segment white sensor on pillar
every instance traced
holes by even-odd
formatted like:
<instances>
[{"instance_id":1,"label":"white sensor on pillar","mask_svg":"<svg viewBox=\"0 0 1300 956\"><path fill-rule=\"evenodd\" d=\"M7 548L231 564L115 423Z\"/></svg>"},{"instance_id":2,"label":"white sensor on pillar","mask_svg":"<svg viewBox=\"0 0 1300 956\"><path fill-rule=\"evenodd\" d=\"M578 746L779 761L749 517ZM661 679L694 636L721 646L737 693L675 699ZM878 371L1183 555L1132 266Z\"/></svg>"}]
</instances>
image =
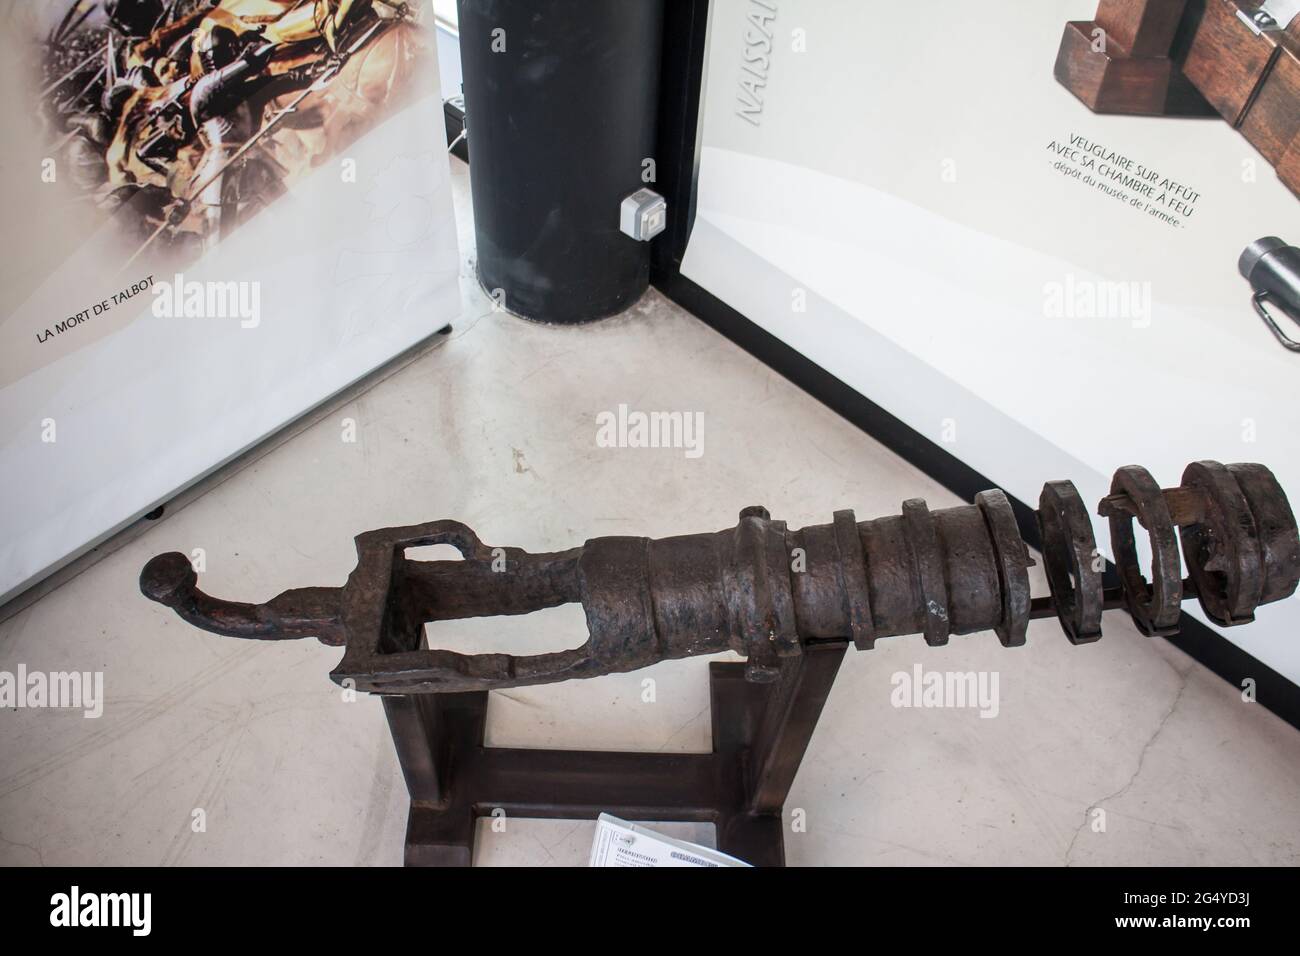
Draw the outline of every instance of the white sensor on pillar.
<instances>
[{"instance_id":1,"label":"white sensor on pillar","mask_svg":"<svg viewBox=\"0 0 1300 956\"><path fill-rule=\"evenodd\" d=\"M620 231L634 239L646 242L666 229L666 201L661 195L652 190L643 188L628 196L622 201L620 209Z\"/></svg>"}]
</instances>

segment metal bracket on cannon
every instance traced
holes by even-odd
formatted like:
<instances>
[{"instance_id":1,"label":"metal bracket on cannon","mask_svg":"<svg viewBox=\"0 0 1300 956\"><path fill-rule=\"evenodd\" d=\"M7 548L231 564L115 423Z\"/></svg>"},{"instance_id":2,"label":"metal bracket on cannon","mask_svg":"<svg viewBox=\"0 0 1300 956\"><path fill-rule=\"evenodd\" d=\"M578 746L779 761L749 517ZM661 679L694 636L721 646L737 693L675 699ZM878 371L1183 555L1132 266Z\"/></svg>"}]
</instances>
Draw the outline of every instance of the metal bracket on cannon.
<instances>
[{"instance_id":1,"label":"metal bracket on cannon","mask_svg":"<svg viewBox=\"0 0 1300 956\"><path fill-rule=\"evenodd\" d=\"M1195 595L1209 618L1224 627L1249 622L1258 606L1291 596L1300 580L1300 536L1283 490L1263 465L1205 462L1188 465L1180 487L1164 490L1139 466L1120 468L1099 510L1109 521L1121 586L1106 589L1088 512L1071 482L1045 484L1037 512L1051 597L1030 598L1029 557L1007 497L997 490L980 493L973 504L932 511L918 498L903 503L901 514L859 522L851 511L837 511L830 523L792 530L761 507L745 508L733 529L666 538L602 537L564 552L538 554L484 545L470 528L454 520L367 532L356 537L358 564L343 587L293 589L259 605L220 601L200 592L189 560L179 552L157 556L141 572L141 590L191 623L216 633L260 640L311 637L346 649L331 677L342 685L381 694L412 801L406 840L407 864L469 864L478 818L499 809L521 817L593 818L605 810L633 820L713 821L720 849L756 864L783 863L782 807L848 644L866 650L882 637L921 633L928 645L946 644L951 635L993 630L1007 648L1024 644L1030 619L1055 615L1073 644L1098 640L1103 610L1125 606L1145 634L1176 633L1182 599ZM710 663L714 746L710 754L617 753L493 748L483 744L489 690L633 671L660 661L729 650L745 656L745 663ZM529 656L455 653L429 646L425 624L453 619L521 614L576 601L584 607L589 634L581 648ZM438 544L454 545L463 560L411 561L405 549ZM1135 519L1151 537L1152 581L1143 577L1133 526ZM1181 578L1179 535L1190 577Z\"/></svg>"}]
</instances>

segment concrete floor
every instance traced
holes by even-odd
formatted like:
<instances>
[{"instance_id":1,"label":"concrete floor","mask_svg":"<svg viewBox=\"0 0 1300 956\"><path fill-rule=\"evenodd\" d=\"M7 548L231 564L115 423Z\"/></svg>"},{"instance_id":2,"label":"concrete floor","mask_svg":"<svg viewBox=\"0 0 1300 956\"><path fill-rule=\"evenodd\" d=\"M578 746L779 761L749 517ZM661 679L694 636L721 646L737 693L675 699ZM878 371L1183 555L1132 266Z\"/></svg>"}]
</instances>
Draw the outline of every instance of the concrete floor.
<instances>
[{"instance_id":1,"label":"concrete floor","mask_svg":"<svg viewBox=\"0 0 1300 956\"><path fill-rule=\"evenodd\" d=\"M450 517L465 520L489 544L553 551L605 534L667 535L728 527L742 506L761 502L794 526L828 521L834 509L852 507L861 518L896 512L902 499L921 495L935 508L959 503L953 496L653 291L622 317L584 328L544 328L492 311L465 261L463 319L437 347L229 477L0 626L0 670L103 670L107 705L97 721L69 711L24 709L0 713L0 862L11 864L398 864L407 798L378 700L346 701L326 676L340 654L313 641L258 645L202 633L138 595L137 575L149 556L205 548L204 590L221 597L262 601L289 587L342 584L354 563L352 536L363 530ZM1296 864L1300 857L1300 734L1166 643L1140 637L1125 615L1112 613L1100 644L1072 648L1052 620L1032 624L1027 647L1009 652L988 632L932 650L918 637L885 640L871 653L849 652L787 806L807 823L786 838L792 864ZM519 746L700 751L709 749L705 661L686 659L632 674L493 694L488 742ZM584 864L595 824L508 819L504 831L480 830L478 864ZM624 403L636 409L703 412L704 455L689 460L681 450L597 448L595 415ZM1001 707L993 720L970 709L908 709L891 706L892 677L919 662L928 670L997 672ZM492 626L440 625L436 635L455 649L484 649L491 640L524 651L574 646L582 641L580 610L571 606ZM472 249L466 169L453 159L463 249ZM664 830L711 843L710 827L675 825ZM655 680L655 702L641 702L644 678ZM356 420L357 441L343 442L344 419ZM207 819L202 833L191 825L199 808Z\"/></svg>"}]
</instances>

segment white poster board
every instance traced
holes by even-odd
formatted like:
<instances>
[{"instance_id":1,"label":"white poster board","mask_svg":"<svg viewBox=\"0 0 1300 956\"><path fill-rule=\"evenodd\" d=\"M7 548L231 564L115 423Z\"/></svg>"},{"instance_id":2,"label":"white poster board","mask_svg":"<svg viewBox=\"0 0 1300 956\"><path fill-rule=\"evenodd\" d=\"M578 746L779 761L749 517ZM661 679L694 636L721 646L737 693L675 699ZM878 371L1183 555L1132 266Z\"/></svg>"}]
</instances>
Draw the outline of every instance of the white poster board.
<instances>
[{"instance_id":1,"label":"white poster board","mask_svg":"<svg viewBox=\"0 0 1300 956\"><path fill-rule=\"evenodd\" d=\"M1053 67L1066 21L1091 19L1096 0L1055 0L1001 7L940 0L922 6L831 0L717 0L711 6L701 125L697 215L681 273L1027 503L1035 504L1045 479L1073 478L1086 502L1101 499L1117 466L1143 463L1168 487L1192 460L1257 461L1269 466L1300 503L1300 405L1296 401L1299 358L1282 349L1250 308L1250 287L1237 273L1237 258L1249 242L1270 234L1300 244L1300 202L1238 132L1220 120L1095 115L1053 79ZM1300 598L1262 608L1254 625L1222 633L1292 681L1300 681ZM1163 185L1164 200L1119 189L1095 167L1119 156Z\"/></svg>"},{"instance_id":2,"label":"white poster board","mask_svg":"<svg viewBox=\"0 0 1300 956\"><path fill-rule=\"evenodd\" d=\"M121 119L83 136L49 105L49 38L69 4L6 3L0 53L6 162L0 313L0 602L451 321L459 310L458 261L432 21L382 21L369 4L358 4L331 41L292 21L262 68L285 71L270 88L254 80L229 92L230 140L215 150L212 125L189 130L178 120L180 149L150 166L121 158L145 153L146 138ZM115 32L98 11L59 48L99 51L94 70L112 57L121 71L139 41ZM216 172L226 184L234 173L218 168L253 138L246 156L261 165L230 192L204 191L152 240L165 208ZM176 48L173 63L149 50L141 58L176 82L203 73L190 47ZM130 104L165 95L156 72L131 94ZM168 117L192 117L193 89L183 90ZM78 114L102 112L102 96L90 95L74 105ZM114 187L146 203L117 208ZM60 96L70 97L91 73L83 69Z\"/></svg>"}]
</instances>

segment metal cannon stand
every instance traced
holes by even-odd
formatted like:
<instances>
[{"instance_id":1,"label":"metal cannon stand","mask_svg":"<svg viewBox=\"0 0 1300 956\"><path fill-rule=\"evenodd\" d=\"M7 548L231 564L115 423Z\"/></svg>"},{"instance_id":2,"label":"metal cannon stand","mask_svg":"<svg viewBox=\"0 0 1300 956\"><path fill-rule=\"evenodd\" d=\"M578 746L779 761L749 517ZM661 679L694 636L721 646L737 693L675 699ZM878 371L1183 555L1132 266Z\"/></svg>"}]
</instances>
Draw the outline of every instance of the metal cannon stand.
<instances>
[{"instance_id":1,"label":"metal cannon stand","mask_svg":"<svg viewBox=\"0 0 1300 956\"><path fill-rule=\"evenodd\" d=\"M784 866L783 807L849 642L826 641L806 645L804 654L784 660L778 680L762 684L744 681L744 663L710 662L713 752L692 754L550 750L488 747L484 742L489 692L383 695L384 707L411 799L403 858L407 866L470 866L479 818L500 810L509 818L594 819L604 811L634 821L706 822L715 824L718 850L757 866Z\"/></svg>"}]
</instances>

